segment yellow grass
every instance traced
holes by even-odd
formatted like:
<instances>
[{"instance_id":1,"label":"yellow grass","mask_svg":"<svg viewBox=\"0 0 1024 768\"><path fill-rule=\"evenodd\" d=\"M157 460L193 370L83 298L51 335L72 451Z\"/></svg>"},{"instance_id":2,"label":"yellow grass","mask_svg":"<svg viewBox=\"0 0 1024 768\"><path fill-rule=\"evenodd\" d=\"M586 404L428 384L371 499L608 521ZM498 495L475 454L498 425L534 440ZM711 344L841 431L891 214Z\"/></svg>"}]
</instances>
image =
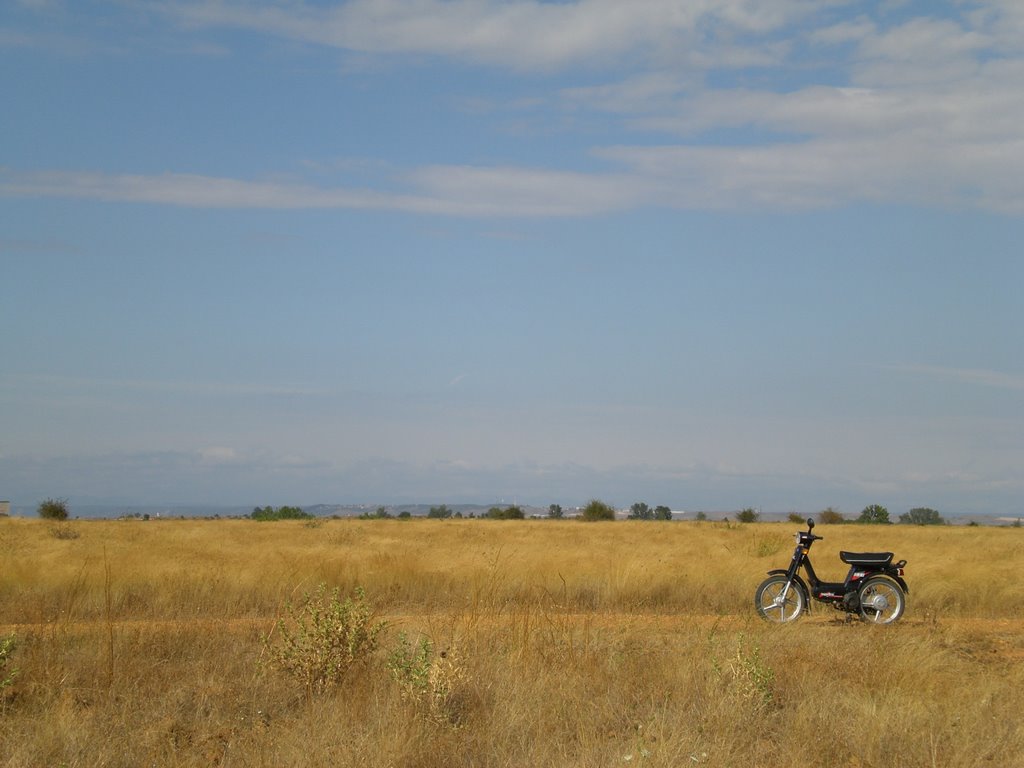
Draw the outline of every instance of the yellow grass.
<instances>
[{"instance_id":1,"label":"yellow grass","mask_svg":"<svg viewBox=\"0 0 1024 768\"><path fill-rule=\"evenodd\" d=\"M844 574L837 550L892 550L908 560L909 606L899 625L879 628L850 622L823 606L793 626L768 626L753 614L752 593L769 568L785 566L792 550L792 525L454 520L285 522L215 521L75 521L59 529L41 520L0 520L0 637L16 635L15 683L0 693L0 766L66 765L405 766L1024 766L1024 592L1018 583L1024 562L1024 533L1020 529L823 526L812 554L820 576L839 580ZM267 665L262 643L287 602L322 582L349 591L360 585L390 627L380 652L328 694L308 697L295 681ZM441 717L406 696L385 667L399 631L429 638L445 656L452 691Z\"/></svg>"}]
</instances>

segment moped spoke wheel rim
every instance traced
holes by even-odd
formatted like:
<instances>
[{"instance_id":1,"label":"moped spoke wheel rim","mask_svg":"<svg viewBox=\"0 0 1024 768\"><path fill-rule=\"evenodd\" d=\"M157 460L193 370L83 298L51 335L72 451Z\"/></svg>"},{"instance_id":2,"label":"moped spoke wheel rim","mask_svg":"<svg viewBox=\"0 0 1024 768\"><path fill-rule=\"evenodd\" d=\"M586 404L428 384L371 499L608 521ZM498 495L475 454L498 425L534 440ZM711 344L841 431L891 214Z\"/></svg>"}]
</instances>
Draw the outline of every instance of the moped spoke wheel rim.
<instances>
[{"instance_id":1,"label":"moped spoke wheel rim","mask_svg":"<svg viewBox=\"0 0 1024 768\"><path fill-rule=\"evenodd\" d=\"M898 587L884 580L879 580L868 584L862 592L860 598L860 612L863 619L869 623L880 624L888 624L899 618L902 613L903 605L903 597Z\"/></svg>"},{"instance_id":2,"label":"moped spoke wheel rim","mask_svg":"<svg viewBox=\"0 0 1024 768\"><path fill-rule=\"evenodd\" d=\"M799 617L803 609L803 601L798 587L794 584L790 584L788 590L784 579L768 584L762 591L759 602L760 611L763 616L769 620L781 623L791 621Z\"/></svg>"}]
</instances>

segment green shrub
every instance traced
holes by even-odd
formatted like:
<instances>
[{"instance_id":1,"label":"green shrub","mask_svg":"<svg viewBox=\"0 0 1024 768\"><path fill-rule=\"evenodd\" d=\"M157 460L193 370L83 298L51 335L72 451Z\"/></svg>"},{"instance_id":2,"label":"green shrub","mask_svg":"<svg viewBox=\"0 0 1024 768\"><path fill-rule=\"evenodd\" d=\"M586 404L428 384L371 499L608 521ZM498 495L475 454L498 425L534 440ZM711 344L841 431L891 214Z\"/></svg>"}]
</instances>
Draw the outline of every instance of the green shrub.
<instances>
[{"instance_id":1,"label":"green shrub","mask_svg":"<svg viewBox=\"0 0 1024 768\"><path fill-rule=\"evenodd\" d=\"M58 499L48 498L39 504L37 511L40 517L44 519L63 521L68 518L67 499Z\"/></svg>"},{"instance_id":2,"label":"green shrub","mask_svg":"<svg viewBox=\"0 0 1024 768\"><path fill-rule=\"evenodd\" d=\"M927 525L944 525L945 521L937 510L929 508L913 508L907 513L899 515L899 522L902 524Z\"/></svg>"},{"instance_id":3,"label":"green shrub","mask_svg":"<svg viewBox=\"0 0 1024 768\"><path fill-rule=\"evenodd\" d=\"M418 700L426 696L429 689L429 675L433 652L432 642L424 635L415 646L410 642L406 633L402 632L398 636L398 645L388 658L387 666L392 677L400 687L403 699Z\"/></svg>"},{"instance_id":4,"label":"green shrub","mask_svg":"<svg viewBox=\"0 0 1024 768\"><path fill-rule=\"evenodd\" d=\"M614 508L602 501L595 499L589 502L583 509L581 515L583 520L588 521L615 520L615 512Z\"/></svg>"},{"instance_id":5,"label":"green shrub","mask_svg":"<svg viewBox=\"0 0 1024 768\"><path fill-rule=\"evenodd\" d=\"M378 636L386 627L386 621L374 621L374 611L366 600L364 591L358 586L351 596L341 600L339 588L328 591L325 584L320 584L313 593L305 593L300 604L286 604L286 617L280 618L263 643L271 665L289 674L303 685L310 696L340 683L352 669L366 663L378 647Z\"/></svg>"},{"instance_id":6,"label":"green shrub","mask_svg":"<svg viewBox=\"0 0 1024 768\"><path fill-rule=\"evenodd\" d=\"M400 687L403 700L413 705L419 714L434 722L452 725L458 725L462 719L463 687L465 675L459 654L450 649L435 655L431 641L425 635L413 646L405 633L399 633L398 646L388 658L388 668L393 678Z\"/></svg>"},{"instance_id":7,"label":"green shrub","mask_svg":"<svg viewBox=\"0 0 1024 768\"><path fill-rule=\"evenodd\" d=\"M827 525L836 524L841 524L845 522L844 515L830 506L818 513L818 519L819 523Z\"/></svg>"},{"instance_id":8,"label":"green shrub","mask_svg":"<svg viewBox=\"0 0 1024 768\"><path fill-rule=\"evenodd\" d=\"M857 520L858 523L875 524L887 524L891 523L888 510L884 506L877 504L873 504L864 508Z\"/></svg>"},{"instance_id":9,"label":"green shrub","mask_svg":"<svg viewBox=\"0 0 1024 768\"><path fill-rule=\"evenodd\" d=\"M759 647L756 641L747 646L744 634L740 633L737 637L735 655L723 665L713 659L713 664L723 679L726 688L735 696L753 705L755 709L761 710L771 706L775 699L775 673L771 666L761 657Z\"/></svg>"},{"instance_id":10,"label":"green shrub","mask_svg":"<svg viewBox=\"0 0 1024 768\"><path fill-rule=\"evenodd\" d=\"M506 507L494 506L490 508L486 514L486 518L493 519L506 520L521 519L525 519L525 513L519 506L513 505Z\"/></svg>"},{"instance_id":11,"label":"green shrub","mask_svg":"<svg viewBox=\"0 0 1024 768\"><path fill-rule=\"evenodd\" d=\"M736 513L736 518L738 522L745 523L750 523L757 522L759 518L759 514L754 508L746 508Z\"/></svg>"},{"instance_id":12,"label":"green shrub","mask_svg":"<svg viewBox=\"0 0 1024 768\"><path fill-rule=\"evenodd\" d=\"M55 524L51 529L50 533L53 538L64 540L73 540L80 537L80 533L74 528L73 528L71 523Z\"/></svg>"},{"instance_id":13,"label":"green shrub","mask_svg":"<svg viewBox=\"0 0 1024 768\"><path fill-rule=\"evenodd\" d=\"M0 639L0 691L11 685L18 673L18 669L12 666L12 656L17 647L17 640L15 635L12 634L8 636Z\"/></svg>"},{"instance_id":14,"label":"green shrub","mask_svg":"<svg viewBox=\"0 0 1024 768\"><path fill-rule=\"evenodd\" d=\"M271 506L262 508L256 507L250 515L251 519L259 521L271 521L295 519L306 520L312 519L314 516L306 512L299 507L283 506L276 509Z\"/></svg>"}]
</instances>

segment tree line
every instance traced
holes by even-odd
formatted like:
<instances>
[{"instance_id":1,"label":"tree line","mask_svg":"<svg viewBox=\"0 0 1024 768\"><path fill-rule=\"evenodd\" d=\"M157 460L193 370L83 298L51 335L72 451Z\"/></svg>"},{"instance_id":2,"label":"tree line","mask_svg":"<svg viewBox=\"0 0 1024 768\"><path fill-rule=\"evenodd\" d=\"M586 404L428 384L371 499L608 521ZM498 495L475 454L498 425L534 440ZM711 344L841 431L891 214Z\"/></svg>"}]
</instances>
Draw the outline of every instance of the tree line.
<instances>
[{"instance_id":1,"label":"tree line","mask_svg":"<svg viewBox=\"0 0 1024 768\"><path fill-rule=\"evenodd\" d=\"M865 507L856 518L847 519L842 513L830 506L817 513L818 522L825 524L892 524L889 509L879 504L872 504ZM256 506L249 516L252 520L263 521L310 519L315 517L298 506L264 507ZM630 506L626 519L649 521L672 521L671 509L663 504L653 507L639 500ZM937 510L927 507L916 507L898 516L898 523L910 525L943 525L947 522ZM593 499L580 509L579 518L585 521L615 520L617 512L613 506L597 499ZM37 511L40 518L62 521L69 517L67 500L48 498L38 505ZM526 515L519 505L491 506L481 517L485 519L508 520L524 519ZM462 518L462 514L443 504L430 507L426 517L433 519ZM405 511L394 516L385 506L380 506L373 512L360 515L360 519L412 518L411 512ZM760 521L760 512L749 507L735 513L736 522L749 523ZM560 504L550 504L546 516L550 519L563 519L566 513ZM806 518L793 511L787 518L791 523L803 524ZM694 519L700 521L708 519L705 512L696 512Z\"/></svg>"}]
</instances>

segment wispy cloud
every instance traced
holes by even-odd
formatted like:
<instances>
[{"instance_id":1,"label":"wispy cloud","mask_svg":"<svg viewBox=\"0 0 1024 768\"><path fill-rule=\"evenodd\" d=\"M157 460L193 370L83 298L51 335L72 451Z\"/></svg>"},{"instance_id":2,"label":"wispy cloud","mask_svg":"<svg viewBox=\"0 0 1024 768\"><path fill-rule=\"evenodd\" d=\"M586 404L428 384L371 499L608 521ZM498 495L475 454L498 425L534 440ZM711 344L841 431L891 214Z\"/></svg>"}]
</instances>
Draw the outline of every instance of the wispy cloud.
<instances>
[{"instance_id":1,"label":"wispy cloud","mask_svg":"<svg viewBox=\"0 0 1024 768\"><path fill-rule=\"evenodd\" d=\"M754 146L661 145L594 148L592 155L617 168L604 173L505 166L429 166L411 170L405 177L406 190L385 191L184 174L137 175L68 171L0 171L0 198L56 198L216 209L325 209L382 210L455 217L575 217L649 207L706 210L796 210L869 202L984 210L1016 216L1024 212L1024 140L950 143L926 135L908 134L885 141L883 136L836 137Z\"/></svg>"},{"instance_id":2,"label":"wispy cloud","mask_svg":"<svg viewBox=\"0 0 1024 768\"><path fill-rule=\"evenodd\" d=\"M680 3L675 0L583 0L555 3L527 0L500 2L493 0L357 0L326 7L310 3L206 2L165 2L155 6L184 25L203 27L235 27L356 52L383 54L408 53L433 55L518 69L550 69L577 64L594 64L641 52L660 59L684 57L704 65L726 62L732 49L724 43L737 35L765 35L821 6L801 0L778 0L770 4L739 0L718 0L714 2Z\"/></svg>"},{"instance_id":3,"label":"wispy cloud","mask_svg":"<svg viewBox=\"0 0 1024 768\"><path fill-rule=\"evenodd\" d=\"M542 2L535 0L353 0L331 4L220 0L165 1L146 5L186 30L237 29L370 55L422 54L515 70L535 69L574 75L585 70L589 86L560 83L541 102L560 100L565 110L545 109L545 119L600 117L620 122L626 131L620 144L591 146L588 155L544 167L512 164L428 164L404 169L364 167L364 186L331 184L320 167L295 180L234 178L200 174L0 169L0 196L95 200L209 208L386 210L444 216L585 216L652 206L692 209L795 209L863 203L920 205L1024 214L1024 102L1018 97L1024 72L1024 12L1005 0L937 9L930 15L876 13L841 19L842 2L721 0L681 4L673 0ZM731 87L709 85L708 74L735 68L748 72ZM620 81L593 82L593 72L626 71ZM8 32L14 45L20 33Z\"/></svg>"},{"instance_id":4,"label":"wispy cloud","mask_svg":"<svg viewBox=\"0 0 1024 768\"><path fill-rule=\"evenodd\" d=\"M167 205L200 208L394 210L415 213L457 216L533 216L542 217L588 215L633 207L643 195L642 183L620 176L508 167L437 166L420 168L408 174L407 181L414 189L412 193L388 192L183 174L135 175L64 171L13 172L0 169L0 197L77 199L107 202Z\"/></svg>"},{"instance_id":5,"label":"wispy cloud","mask_svg":"<svg viewBox=\"0 0 1024 768\"><path fill-rule=\"evenodd\" d=\"M122 391L226 397L248 396L253 397L314 397L329 394L327 389L292 383L200 381L192 380L114 379L42 374L0 374L0 389L30 388L37 393L70 391L83 392L99 390L105 392Z\"/></svg>"},{"instance_id":6,"label":"wispy cloud","mask_svg":"<svg viewBox=\"0 0 1024 768\"><path fill-rule=\"evenodd\" d=\"M961 368L914 364L884 366L888 370L950 381L955 381L979 386L1020 391L1024 391L1024 374L1016 374L983 369Z\"/></svg>"}]
</instances>

